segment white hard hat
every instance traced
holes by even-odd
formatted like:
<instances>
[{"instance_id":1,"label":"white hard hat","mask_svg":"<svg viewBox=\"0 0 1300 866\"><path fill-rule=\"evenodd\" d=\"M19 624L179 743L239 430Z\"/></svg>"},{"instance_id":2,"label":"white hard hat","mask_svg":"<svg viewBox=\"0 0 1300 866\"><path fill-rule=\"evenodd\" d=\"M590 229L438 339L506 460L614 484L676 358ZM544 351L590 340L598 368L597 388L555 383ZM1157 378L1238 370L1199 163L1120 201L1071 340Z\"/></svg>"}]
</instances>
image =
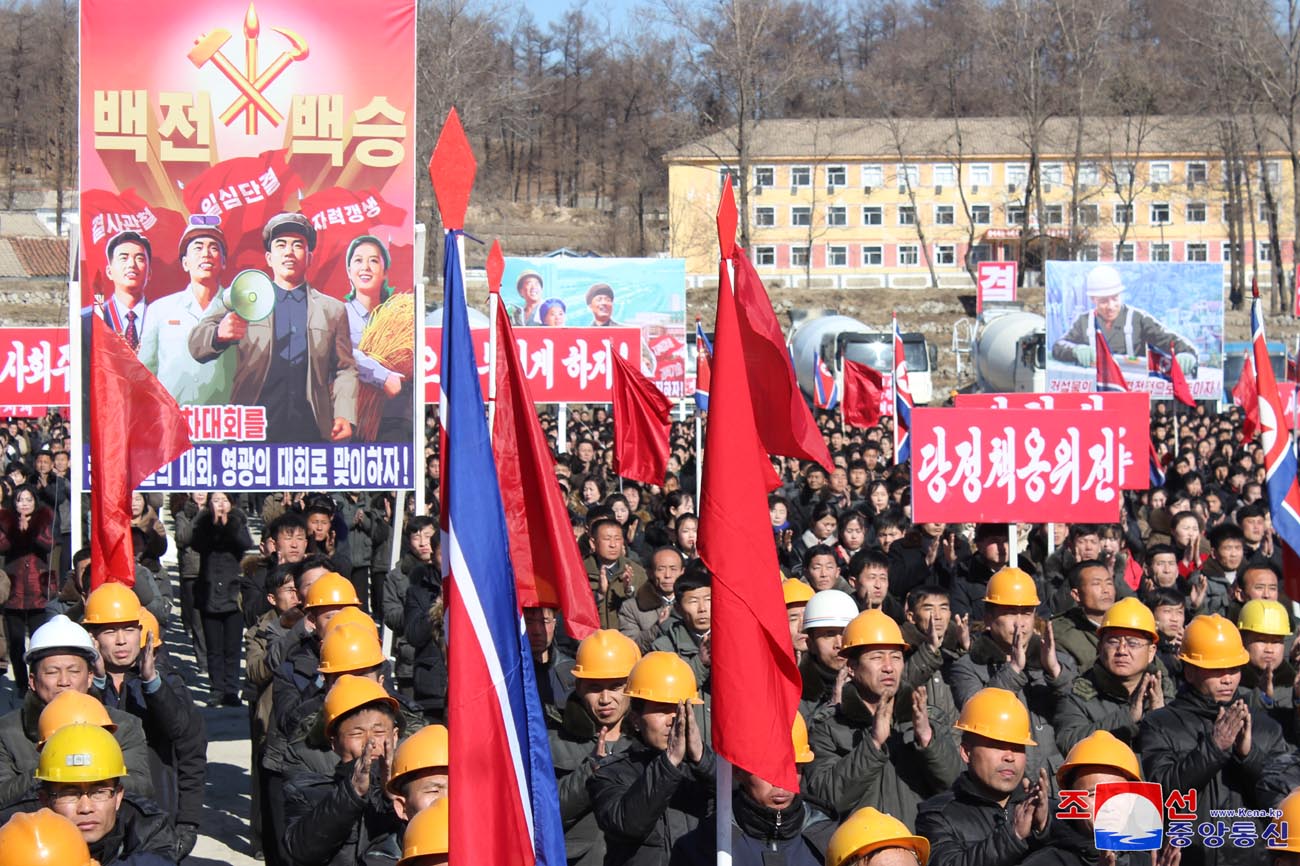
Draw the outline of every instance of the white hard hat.
<instances>
[{"instance_id":1,"label":"white hard hat","mask_svg":"<svg viewBox=\"0 0 1300 866\"><path fill-rule=\"evenodd\" d=\"M29 664L46 656L60 654L72 654L84 656L91 661L95 659L97 652L92 638L84 628L71 620L66 615L58 614L33 632L24 660Z\"/></svg>"},{"instance_id":2,"label":"white hard hat","mask_svg":"<svg viewBox=\"0 0 1300 866\"><path fill-rule=\"evenodd\" d=\"M858 616L859 611L853 597L842 591L833 589L816 592L808 602L804 610L803 631L823 627L842 628Z\"/></svg>"},{"instance_id":3,"label":"white hard hat","mask_svg":"<svg viewBox=\"0 0 1300 866\"><path fill-rule=\"evenodd\" d=\"M1110 297L1122 293L1124 286L1122 278L1116 269L1108 265L1100 265L1095 267L1088 273L1085 283L1086 293L1089 298Z\"/></svg>"}]
</instances>

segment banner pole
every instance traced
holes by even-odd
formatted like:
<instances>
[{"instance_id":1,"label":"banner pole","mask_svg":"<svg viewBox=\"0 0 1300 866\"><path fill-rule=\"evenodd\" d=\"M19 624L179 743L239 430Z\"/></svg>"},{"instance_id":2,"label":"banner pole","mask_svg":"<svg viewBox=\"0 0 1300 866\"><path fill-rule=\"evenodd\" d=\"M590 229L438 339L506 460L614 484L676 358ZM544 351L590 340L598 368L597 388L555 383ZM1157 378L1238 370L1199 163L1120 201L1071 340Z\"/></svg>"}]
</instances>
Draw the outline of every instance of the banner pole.
<instances>
[{"instance_id":1,"label":"banner pole","mask_svg":"<svg viewBox=\"0 0 1300 866\"><path fill-rule=\"evenodd\" d=\"M715 758L716 766L716 789L715 798L717 818L715 840L717 853L716 866L731 866L732 862L731 841L731 825L732 803L731 793L733 773L732 764L718 754Z\"/></svg>"},{"instance_id":2,"label":"banner pole","mask_svg":"<svg viewBox=\"0 0 1300 866\"><path fill-rule=\"evenodd\" d=\"M1008 525L1008 565L1013 568L1018 568L1018 524L1012 521Z\"/></svg>"},{"instance_id":3,"label":"banner pole","mask_svg":"<svg viewBox=\"0 0 1300 866\"><path fill-rule=\"evenodd\" d=\"M697 407L694 423L695 433L696 463L695 506L698 512L700 505L702 490L702 483L704 463L704 454L702 438L702 417Z\"/></svg>"},{"instance_id":4,"label":"banner pole","mask_svg":"<svg viewBox=\"0 0 1300 866\"><path fill-rule=\"evenodd\" d=\"M1055 522L1050 522L1046 524L1047 534L1047 552L1049 556L1055 553L1056 548L1055 539Z\"/></svg>"},{"instance_id":5,"label":"banner pole","mask_svg":"<svg viewBox=\"0 0 1300 866\"><path fill-rule=\"evenodd\" d=\"M557 413L557 453L562 455L567 453L567 437L568 415L567 403L563 402L558 404Z\"/></svg>"},{"instance_id":6,"label":"banner pole","mask_svg":"<svg viewBox=\"0 0 1300 866\"><path fill-rule=\"evenodd\" d=\"M395 496L389 563L390 572L396 568L400 559L404 537L405 506L406 490L397 490ZM382 647L385 658L392 658L395 635L392 629L385 624L382 630ZM416 489L421 491L425 485L419 484ZM417 499L417 515L419 508Z\"/></svg>"},{"instance_id":7,"label":"banner pole","mask_svg":"<svg viewBox=\"0 0 1300 866\"><path fill-rule=\"evenodd\" d=\"M80 324L80 283L79 260L80 230L69 230L69 274L73 276L69 281L68 301L70 362L69 371L70 386L69 393L69 430L73 443L74 452L69 457L69 473L71 477L70 508L70 550L63 552L60 568L72 562L72 556L83 547L83 519L82 498L86 488L87 445L86 436L87 420L84 416L85 402L82 397L86 383L82 381L82 352L89 351L90 346L82 346Z\"/></svg>"},{"instance_id":8,"label":"banner pole","mask_svg":"<svg viewBox=\"0 0 1300 866\"><path fill-rule=\"evenodd\" d=\"M426 344L427 289L424 270L427 230L423 222L415 225L414 241L415 249L413 290L415 299L416 321L414 340L414 381L412 387L413 412L412 417L414 454L412 482L417 514L425 514L427 466L425 451L427 444L427 415L426 384L423 368L423 361ZM405 491L398 491L398 497L402 496ZM404 507L404 502L399 498L398 503ZM395 513L395 525L399 519Z\"/></svg>"},{"instance_id":9,"label":"banner pole","mask_svg":"<svg viewBox=\"0 0 1300 866\"><path fill-rule=\"evenodd\" d=\"M489 333L488 372L487 418L489 442L494 436L494 424L497 383L497 348L498 336L497 317L498 305L501 301L497 292L493 291L489 293L488 304Z\"/></svg>"}]
</instances>

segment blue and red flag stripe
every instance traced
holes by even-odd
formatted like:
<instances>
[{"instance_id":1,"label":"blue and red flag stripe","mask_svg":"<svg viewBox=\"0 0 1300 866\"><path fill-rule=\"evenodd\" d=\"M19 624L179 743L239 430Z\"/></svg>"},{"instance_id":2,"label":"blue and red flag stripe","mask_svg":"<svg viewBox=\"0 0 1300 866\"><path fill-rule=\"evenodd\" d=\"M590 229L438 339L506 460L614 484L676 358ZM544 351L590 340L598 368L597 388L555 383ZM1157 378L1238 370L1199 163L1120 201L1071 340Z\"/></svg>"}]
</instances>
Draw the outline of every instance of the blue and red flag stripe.
<instances>
[{"instance_id":1,"label":"blue and red flag stripe","mask_svg":"<svg viewBox=\"0 0 1300 866\"><path fill-rule=\"evenodd\" d=\"M711 371L713 351L712 346L703 330L701 320L697 317L695 334L696 344L696 377L694 397L698 411L708 412L709 407L709 394L711 386Z\"/></svg>"},{"instance_id":2,"label":"blue and red flag stripe","mask_svg":"<svg viewBox=\"0 0 1300 866\"><path fill-rule=\"evenodd\" d=\"M893 360L895 460L895 464L901 464L910 459L910 439L911 413L913 402L905 357L905 349L895 314L893 318L893 339L894 345Z\"/></svg>"},{"instance_id":3,"label":"blue and red flag stripe","mask_svg":"<svg viewBox=\"0 0 1300 866\"><path fill-rule=\"evenodd\" d=\"M814 366L814 400L816 408L826 410L833 410L839 403L838 387L834 374L825 363L818 350L814 347L812 351Z\"/></svg>"},{"instance_id":4,"label":"blue and red flag stripe","mask_svg":"<svg viewBox=\"0 0 1300 866\"><path fill-rule=\"evenodd\" d=\"M1258 289L1254 285L1251 311L1252 345L1258 398L1259 436L1265 453L1266 481L1273 527L1292 552L1300 553L1300 486L1297 482L1297 462L1293 440L1289 432L1284 410L1268 351ZM1295 587L1288 585L1287 589L1290 593Z\"/></svg>"}]
</instances>

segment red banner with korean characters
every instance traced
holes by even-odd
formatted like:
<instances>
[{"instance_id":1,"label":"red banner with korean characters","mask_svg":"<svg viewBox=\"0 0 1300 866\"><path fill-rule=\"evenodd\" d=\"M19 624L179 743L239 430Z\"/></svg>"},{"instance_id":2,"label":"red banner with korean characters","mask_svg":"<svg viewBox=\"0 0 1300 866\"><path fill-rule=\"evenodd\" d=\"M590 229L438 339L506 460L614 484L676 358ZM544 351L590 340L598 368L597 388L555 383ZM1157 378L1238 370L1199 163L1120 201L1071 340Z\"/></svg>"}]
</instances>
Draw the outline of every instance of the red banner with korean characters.
<instances>
[{"instance_id":1,"label":"red banner with korean characters","mask_svg":"<svg viewBox=\"0 0 1300 866\"><path fill-rule=\"evenodd\" d=\"M1114 425L1100 422L1096 411L1013 409L992 412L980 409L916 408L912 414L912 513L916 522L1114 522L1120 513L1121 491L1131 484L1130 475L1146 475L1147 454L1129 451Z\"/></svg>"},{"instance_id":2,"label":"red banner with korean characters","mask_svg":"<svg viewBox=\"0 0 1300 866\"><path fill-rule=\"evenodd\" d=\"M158 472L145 488L264 490L413 488L413 431L419 371L414 351L418 312L414 300L416 2L410 0L221 0L182 5L166 0L84 0L80 5L80 316L71 323L90 359L90 316L99 315L127 342L178 403L190 426L196 451ZM13 394L14 405L36 402Z\"/></svg>"},{"instance_id":3,"label":"red banner with korean characters","mask_svg":"<svg viewBox=\"0 0 1300 866\"><path fill-rule=\"evenodd\" d=\"M1145 393L1096 392L1083 394L1059 393L956 394L954 406L960 409L994 409L1069 410L1102 412L1106 423L1114 428L1128 451L1134 454L1148 454L1150 438L1150 397ZM1149 475L1138 473L1128 473L1124 489L1148 489Z\"/></svg>"},{"instance_id":4,"label":"red banner with korean characters","mask_svg":"<svg viewBox=\"0 0 1300 866\"><path fill-rule=\"evenodd\" d=\"M976 283L977 293L977 314L981 312L986 302L1014 302L1016 298L1017 276L1017 263L1013 261L1006 262L992 261L978 262Z\"/></svg>"},{"instance_id":5,"label":"red banner with korean characters","mask_svg":"<svg viewBox=\"0 0 1300 866\"><path fill-rule=\"evenodd\" d=\"M0 328L0 411L6 417L32 417L23 413L38 410L38 415L44 415L44 407L61 407L69 404L70 370L69 333L66 328L11 328Z\"/></svg>"},{"instance_id":6,"label":"red banner with korean characters","mask_svg":"<svg viewBox=\"0 0 1300 866\"><path fill-rule=\"evenodd\" d=\"M519 328L514 331L518 350L534 403L607 403L612 401L613 374L609 354L613 350L625 359L635 359L641 345L641 330L633 327ZM425 401L435 406L438 401L440 363L441 327L430 327L426 329L423 365ZM472 340L476 348L481 387L485 396L488 392L489 330L473 329Z\"/></svg>"}]
</instances>

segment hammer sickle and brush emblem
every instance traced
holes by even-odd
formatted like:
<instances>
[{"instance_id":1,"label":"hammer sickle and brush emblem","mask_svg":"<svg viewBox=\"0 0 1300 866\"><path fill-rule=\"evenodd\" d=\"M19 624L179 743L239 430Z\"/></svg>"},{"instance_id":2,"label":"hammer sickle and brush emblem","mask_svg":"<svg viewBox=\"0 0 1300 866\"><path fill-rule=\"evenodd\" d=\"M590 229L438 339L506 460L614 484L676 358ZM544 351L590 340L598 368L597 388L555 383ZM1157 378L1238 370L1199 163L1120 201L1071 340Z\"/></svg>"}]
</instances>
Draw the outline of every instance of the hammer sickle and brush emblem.
<instances>
[{"instance_id":1,"label":"hammer sickle and brush emblem","mask_svg":"<svg viewBox=\"0 0 1300 866\"><path fill-rule=\"evenodd\" d=\"M233 37L229 30L218 28L195 40L195 46L187 56L198 69L211 62L239 92L238 98L220 115L221 121L229 127L240 114L245 114L245 132L251 136L258 133L259 113L274 126L279 126L284 118L264 95L267 88L291 65L308 57L309 49L306 39L292 30L276 27L271 29L285 38L290 45L265 69L259 71L257 53L261 25L254 7L250 2L244 21L243 30L245 45L245 67L242 72L221 50Z\"/></svg>"}]
</instances>

